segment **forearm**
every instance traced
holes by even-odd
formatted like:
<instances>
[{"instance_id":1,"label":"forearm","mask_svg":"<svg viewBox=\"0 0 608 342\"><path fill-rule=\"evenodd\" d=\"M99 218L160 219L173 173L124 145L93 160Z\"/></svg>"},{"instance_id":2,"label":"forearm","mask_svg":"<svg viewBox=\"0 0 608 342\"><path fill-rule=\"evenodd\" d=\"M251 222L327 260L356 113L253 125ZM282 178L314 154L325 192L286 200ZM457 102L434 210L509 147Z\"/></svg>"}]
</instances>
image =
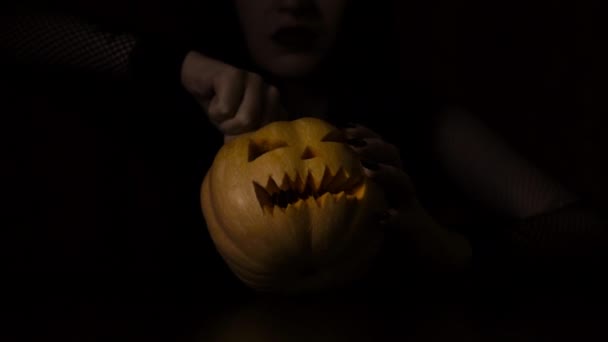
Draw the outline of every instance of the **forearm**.
<instances>
[{"instance_id":1,"label":"forearm","mask_svg":"<svg viewBox=\"0 0 608 342\"><path fill-rule=\"evenodd\" d=\"M576 201L577 197L559 182L511 147L505 139L475 116L463 110L451 108L442 112L437 118L437 130L435 136L434 149L443 170L454 184L470 197L481 203L487 208L501 215L522 219L557 209Z\"/></svg>"}]
</instances>

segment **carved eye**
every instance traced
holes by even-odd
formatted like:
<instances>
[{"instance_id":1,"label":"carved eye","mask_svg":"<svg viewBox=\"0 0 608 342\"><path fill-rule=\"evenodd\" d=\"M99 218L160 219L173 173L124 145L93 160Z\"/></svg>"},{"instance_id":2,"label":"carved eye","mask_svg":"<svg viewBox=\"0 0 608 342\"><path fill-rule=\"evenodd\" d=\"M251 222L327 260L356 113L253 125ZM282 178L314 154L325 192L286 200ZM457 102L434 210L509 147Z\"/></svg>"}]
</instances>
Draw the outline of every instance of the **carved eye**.
<instances>
[{"instance_id":1,"label":"carved eye","mask_svg":"<svg viewBox=\"0 0 608 342\"><path fill-rule=\"evenodd\" d=\"M277 141L259 140L257 141L253 140L249 140L248 157L248 162L251 162L258 158L264 154L282 147L287 147L288 145L285 141Z\"/></svg>"},{"instance_id":2,"label":"carved eye","mask_svg":"<svg viewBox=\"0 0 608 342\"><path fill-rule=\"evenodd\" d=\"M343 132L344 131L339 130L334 130L325 135L321 140L323 142L327 142L346 143L347 141L346 137Z\"/></svg>"}]
</instances>

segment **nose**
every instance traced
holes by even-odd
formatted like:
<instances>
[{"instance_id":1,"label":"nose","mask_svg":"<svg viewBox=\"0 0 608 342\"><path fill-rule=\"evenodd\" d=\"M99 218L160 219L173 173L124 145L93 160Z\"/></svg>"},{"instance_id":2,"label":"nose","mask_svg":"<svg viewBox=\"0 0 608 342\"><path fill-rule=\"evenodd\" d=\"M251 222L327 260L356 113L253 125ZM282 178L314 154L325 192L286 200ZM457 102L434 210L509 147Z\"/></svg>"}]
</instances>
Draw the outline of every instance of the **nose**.
<instances>
[{"instance_id":1,"label":"nose","mask_svg":"<svg viewBox=\"0 0 608 342\"><path fill-rule=\"evenodd\" d=\"M312 159L316 157L316 155L312 149L308 146L304 149L304 150L301 156L301 160L305 160Z\"/></svg>"},{"instance_id":2,"label":"nose","mask_svg":"<svg viewBox=\"0 0 608 342\"><path fill-rule=\"evenodd\" d=\"M316 14L317 8L315 0L278 0L279 4L278 9L282 12L288 13L295 16L304 16Z\"/></svg>"}]
</instances>

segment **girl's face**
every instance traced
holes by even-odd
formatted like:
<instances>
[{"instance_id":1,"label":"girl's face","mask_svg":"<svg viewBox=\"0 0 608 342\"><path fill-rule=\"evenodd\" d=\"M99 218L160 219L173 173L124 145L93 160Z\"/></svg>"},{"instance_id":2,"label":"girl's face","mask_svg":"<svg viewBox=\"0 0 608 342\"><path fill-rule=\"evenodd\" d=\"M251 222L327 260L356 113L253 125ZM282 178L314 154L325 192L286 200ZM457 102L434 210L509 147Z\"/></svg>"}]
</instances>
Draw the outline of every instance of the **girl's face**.
<instances>
[{"instance_id":1,"label":"girl's face","mask_svg":"<svg viewBox=\"0 0 608 342\"><path fill-rule=\"evenodd\" d=\"M234 0L248 49L255 63L260 67L277 77L290 78L298 78L307 76L316 69L327 55L334 44L346 5L349 0Z\"/></svg>"}]
</instances>

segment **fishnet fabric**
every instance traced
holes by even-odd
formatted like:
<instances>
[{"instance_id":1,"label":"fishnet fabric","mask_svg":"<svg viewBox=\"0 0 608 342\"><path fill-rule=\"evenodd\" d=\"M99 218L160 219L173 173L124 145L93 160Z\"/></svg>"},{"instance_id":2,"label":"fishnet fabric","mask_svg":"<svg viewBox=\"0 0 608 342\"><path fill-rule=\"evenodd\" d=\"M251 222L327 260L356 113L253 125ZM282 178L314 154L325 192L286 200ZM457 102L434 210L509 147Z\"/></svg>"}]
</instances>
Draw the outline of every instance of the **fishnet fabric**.
<instances>
[{"instance_id":1,"label":"fishnet fabric","mask_svg":"<svg viewBox=\"0 0 608 342\"><path fill-rule=\"evenodd\" d=\"M16 61L21 64L32 65L38 65L78 70L95 73L117 78L125 78L129 76L129 58L134 49L136 42L135 36L129 33L110 33L105 31L100 27L77 18L61 14L45 14L36 14L17 15L2 19L0 23L0 47L4 52L5 56Z\"/></svg>"},{"instance_id":2,"label":"fishnet fabric","mask_svg":"<svg viewBox=\"0 0 608 342\"><path fill-rule=\"evenodd\" d=\"M439 121L435 151L447 173L465 191L471 196L501 214L511 218L523 219L558 209L576 201L576 196L563 187L559 182L553 179L510 147L504 140L471 114L460 110L455 110L442 117Z\"/></svg>"},{"instance_id":3,"label":"fishnet fabric","mask_svg":"<svg viewBox=\"0 0 608 342\"><path fill-rule=\"evenodd\" d=\"M455 112L443 118L438 128L436 152L449 177L471 196L504 217L505 222L482 228L500 231L503 241L510 245L510 252L528 257L535 256L544 258L573 256L590 257L608 255L608 223L605 218L575 195L509 147L506 142L470 114L463 112Z\"/></svg>"}]
</instances>

